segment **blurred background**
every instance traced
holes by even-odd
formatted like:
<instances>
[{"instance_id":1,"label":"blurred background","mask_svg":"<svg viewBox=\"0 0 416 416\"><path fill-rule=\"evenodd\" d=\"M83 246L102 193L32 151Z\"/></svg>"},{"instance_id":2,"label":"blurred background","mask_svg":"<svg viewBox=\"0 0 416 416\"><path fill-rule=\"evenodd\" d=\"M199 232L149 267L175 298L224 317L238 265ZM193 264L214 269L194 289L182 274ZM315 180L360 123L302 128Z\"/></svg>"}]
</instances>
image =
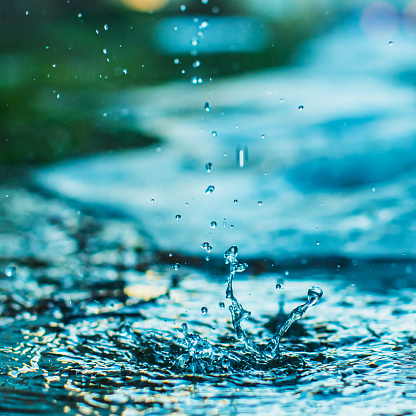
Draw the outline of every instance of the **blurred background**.
<instances>
[{"instance_id":1,"label":"blurred background","mask_svg":"<svg viewBox=\"0 0 416 416\"><path fill-rule=\"evenodd\" d=\"M142 221L161 249L197 253L203 240L225 245L237 242L255 256L276 252L318 255L356 255L369 256L413 254L415 221L413 213L415 161L416 1L359 1L299 0L291 2L253 1L100 0L4 1L0 2L0 37L0 173L3 180L35 169L38 182L47 189L87 203L108 203ZM204 194L210 185L216 189L209 203ZM78 162L86 155L102 156ZM149 204L156 198L157 210ZM53 164L68 159L67 164Z\"/></svg>"}]
</instances>

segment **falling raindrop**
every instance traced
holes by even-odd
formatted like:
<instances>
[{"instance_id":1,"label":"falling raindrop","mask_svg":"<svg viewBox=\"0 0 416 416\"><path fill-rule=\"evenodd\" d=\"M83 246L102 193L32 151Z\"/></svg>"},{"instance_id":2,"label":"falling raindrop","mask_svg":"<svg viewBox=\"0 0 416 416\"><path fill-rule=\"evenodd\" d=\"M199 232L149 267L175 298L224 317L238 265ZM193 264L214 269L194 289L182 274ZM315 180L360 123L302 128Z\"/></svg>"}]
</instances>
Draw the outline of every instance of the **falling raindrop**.
<instances>
[{"instance_id":1,"label":"falling raindrop","mask_svg":"<svg viewBox=\"0 0 416 416\"><path fill-rule=\"evenodd\" d=\"M212 221L210 224L211 229L212 228L216 228L217 226L217 222L216 221Z\"/></svg>"},{"instance_id":2,"label":"falling raindrop","mask_svg":"<svg viewBox=\"0 0 416 416\"><path fill-rule=\"evenodd\" d=\"M389 41L388 45L389 43L389 46L392 46L394 42L393 41Z\"/></svg>"},{"instance_id":3,"label":"falling raindrop","mask_svg":"<svg viewBox=\"0 0 416 416\"><path fill-rule=\"evenodd\" d=\"M205 191L206 194L212 194L214 192L215 188L213 185L210 185L210 187L209 185Z\"/></svg>"},{"instance_id":4,"label":"falling raindrop","mask_svg":"<svg viewBox=\"0 0 416 416\"><path fill-rule=\"evenodd\" d=\"M180 9L183 13L186 9L186 6L185 5L181 5L180 8Z\"/></svg>"},{"instance_id":5,"label":"falling raindrop","mask_svg":"<svg viewBox=\"0 0 416 416\"><path fill-rule=\"evenodd\" d=\"M298 108L299 111L302 111L304 108L303 104L302 106L301 104Z\"/></svg>"},{"instance_id":6,"label":"falling raindrop","mask_svg":"<svg viewBox=\"0 0 416 416\"><path fill-rule=\"evenodd\" d=\"M213 137L217 137L217 132L216 131L212 131L212 135Z\"/></svg>"},{"instance_id":7,"label":"falling raindrop","mask_svg":"<svg viewBox=\"0 0 416 416\"><path fill-rule=\"evenodd\" d=\"M235 198L233 202L235 203L233 204L235 204L239 203L238 202L237 198L236 200Z\"/></svg>"},{"instance_id":8,"label":"falling raindrop","mask_svg":"<svg viewBox=\"0 0 416 416\"><path fill-rule=\"evenodd\" d=\"M153 203L154 202L156 201L152 198L152 199L149 201Z\"/></svg>"},{"instance_id":9,"label":"falling raindrop","mask_svg":"<svg viewBox=\"0 0 416 416\"><path fill-rule=\"evenodd\" d=\"M261 206L263 202L262 201L258 201L258 206Z\"/></svg>"},{"instance_id":10,"label":"falling raindrop","mask_svg":"<svg viewBox=\"0 0 416 416\"><path fill-rule=\"evenodd\" d=\"M104 30L107 31L108 29L108 24L104 24Z\"/></svg>"},{"instance_id":11,"label":"falling raindrop","mask_svg":"<svg viewBox=\"0 0 416 416\"><path fill-rule=\"evenodd\" d=\"M209 24L207 20L203 20L205 21L202 21L199 27L199 29L206 29L204 28L208 27Z\"/></svg>"},{"instance_id":12,"label":"falling raindrop","mask_svg":"<svg viewBox=\"0 0 416 416\"><path fill-rule=\"evenodd\" d=\"M262 133L261 138L264 139L265 137L264 133L263 135Z\"/></svg>"},{"instance_id":13,"label":"falling raindrop","mask_svg":"<svg viewBox=\"0 0 416 416\"><path fill-rule=\"evenodd\" d=\"M180 264L178 263L176 263L172 265L173 270L179 270L180 266Z\"/></svg>"},{"instance_id":14,"label":"falling raindrop","mask_svg":"<svg viewBox=\"0 0 416 416\"><path fill-rule=\"evenodd\" d=\"M278 283L276 285L276 289L279 290L283 289L283 288L282 284Z\"/></svg>"},{"instance_id":15,"label":"falling raindrop","mask_svg":"<svg viewBox=\"0 0 416 416\"><path fill-rule=\"evenodd\" d=\"M318 241L316 241L316 245L319 246L320 244L320 242Z\"/></svg>"},{"instance_id":16,"label":"falling raindrop","mask_svg":"<svg viewBox=\"0 0 416 416\"><path fill-rule=\"evenodd\" d=\"M5 271L5 275L8 277L15 277L17 269L16 266L12 265L11 265L7 267Z\"/></svg>"},{"instance_id":17,"label":"falling raindrop","mask_svg":"<svg viewBox=\"0 0 416 416\"><path fill-rule=\"evenodd\" d=\"M181 218L181 214L180 216L179 214L175 216L175 218L178 222Z\"/></svg>"},{"instance_id":18,"label":"falling raindrop","mask_svg":"<svg viewBox=\"0 0 416 416\"><path fill-rule=\"evenodd\" d=\"M207 314L208 312L208 311L207 307L202 307L201 310L202 315L203 314Z\"/></svg>"},{"instance_id":19,"label":"falling raindrop","mask_svg":"<svg viewBox=\"0 0 416 416\"><path fill-rule=\"evenodd\" d=\"M206 164L205 167L207 172L210 173L212 169L212 162L211 164L210 162Z\"/></svg>"},{"instance_id":20,"label":"falling raindrop","mask_svg":"<svg viewBox=\"0 0 416 416\"><path fill-rule=\"evenodd\" d=\"M225 303L223 302L219 302L219 307L222 309L226 308L225 307Z\"/></svg>"},{"instance_id":21,"label":"falling raindrop","mask_svg":"<svg viewBox=\"0 0 416 416\"><path fill-rule=\"evenodd\" d=\"M196 68L200 66L201 64L199 60L197 60L191 65L195 68Z\"/></svg>"},{"instance_id":22,"label":"falling raindrop","mask_svg":"<svg viewBox=\"0 0 416 416\"><path fill-rule=\"evenodd\" d=\"M205 111L208 112L211 110L211 107L209 102L205 102L204 107Z\"/></svg>"}]
</instances>

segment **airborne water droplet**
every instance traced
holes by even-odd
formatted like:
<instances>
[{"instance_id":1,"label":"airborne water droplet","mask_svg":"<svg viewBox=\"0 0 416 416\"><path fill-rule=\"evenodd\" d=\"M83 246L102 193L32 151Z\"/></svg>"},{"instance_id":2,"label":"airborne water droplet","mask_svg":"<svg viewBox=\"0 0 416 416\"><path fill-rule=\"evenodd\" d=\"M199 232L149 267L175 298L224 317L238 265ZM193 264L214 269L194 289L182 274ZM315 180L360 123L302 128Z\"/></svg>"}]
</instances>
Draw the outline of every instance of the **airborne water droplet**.
<instances>
[{"instance_id":1,"label":"airborne water droplet","mask_svg":"<svg viewBox=\"0 0 416 416\"><path fill-rule=\"evenodd\" d=\"M319 301L323 294L323 290L319 287L312 286L308 291L308 300L309 306L313 306Z\"/></svg>"},{"instance_id":2,"label":"airborne water droplet","mask_svg":"<svg viewBox=\"0 0 416 416\"><path fill-rule=\"evenodd\" d=\"M174 270L178 270L180 268L180 264L178 263L176 263L172 265L172 267Z\"/></svg>"},{"instance_id":3,"label":"airborne water droplet","mask_svg":"<svg viewBox=\"0 0 416 416\"><path fill-rule=\"evenodd\" d=\"M304 108L303 104L302 106L301 104L298 108L299 111L302 111Z\"/></svg>"},{"instance_id":4,"label":"airborne water droplet","mask_svg":"<svg viewBox=\"0 0 416 416\"><path fill-rule=\"evenodd\" d=\"M217 136L217 132L216 131L212 131L212 136L215 137Z\"/></svg>"},{"instance_id":5,"label":"airborne water droplet","mask_svg":"<svg viewBox=\"0 0 416 416\"><path fill-rule=\"evenodd\" d=\"M258 201L258 206L261 206L262 205L262 201Z\"/></svg>"},{"instance_id":6,"label":"airborne water droplet","mask_svg":"<svg viewBox=\"0 0 416 416\"><path fill-rule=\"evenodd\" d=\"M233 204L235 204L239 203L238 202L237 198L236 200L235 198L233 202L235 203Z\"/></svg>"},{"instance_id":7,"label":"airborne water droplet","mask_svg":"<svg viewBox=\"0 0 416 416\"><path fill-rule=\"evenodd\" d=\"M205 111L208 112L211 110L211 107L209 102L205 102L204 107Z\"/></svg>"},{"instance_id":8,"label":"airborne water droplet","mask_svg":"<svg viewBox=\"0 0 416 416\"><path fill-rule=\"evenodd\" d=\"M200 66L201 64L199 60L197 60L191 65L195 68L196 68Z\"/></svg>"},{"instance_id":9,"label":"airborne water droplet","mask_svg":"<svg viewBox=\"0 0 416 416\"><path fill-rule=\"evenodd\" d=\"M179 214L175 216L175 218L178 222L181 218L181 214L180 216Z\"/></svg>"},{"instance_id":10,"label":"airborne water droplet","mask_svg":"<svg viewBox=\"0 0 416 416\"><path fill-rule=\"evenodd\" d=\"M279 290L280 290L284 287L282 285L278 283L277 285L276 283L276 289Z\"/></svg>"},{"instance_id":11,"label":"airborne water droplet","mask_svg":"<svg viewBox=\"0 0 416 416\"><path fill-rule=\"evenodd\" d=\"M211 229L212 228L216 228L217 226L217 222L216 221L212 221L210 224Z\"/></svg>"},{"instance_id":12,"label":"airborne water droplet","mask_svg":"<svg viewBox=\"0 0 416 416\"><path fill-rule=\"evenodd\" d=\"M11 265L7 267L5 271L5 275L8 277L15 277L17 269L16 266L12 265Z\"/></svg>"},{"instance_id":13,"label":"airborne water droplet","mask_svg":"<svg viewBox=\"0 0 416 416\"><path fill-rule=\"evenodd\" d=\"M210 173L212 169L212 162L211 164L210 162L206 164L205 167L207 172Z\"/></svg>"},{"instance_id":14,"label":"airborne water droplet","mask_svg":"<svg viewBox=\"0 0 416 416\"><path fill-rule=\"evenodd\" d=\"M208 311L207 307L202 307L201 310L202 315L203 314L207 314L208 312Z\"/></svg>"},{"instance_id":15,"label":"airborne water droplet","mask_svg":"<svg viewBox=\"0 0 416 416\"><path fill-rule=\"evenodd\" d=\"M319 246L320 244L320 242L318 241L316 241L316 245Z\"/></svg>"},{"instance_id":16,"label":"airborne water droplet","mask_svg":"<svg viewBox=\"0 0 416 416\"><path fill-rule=\"evenodd\" d=\"M219 307L222 309L226 308L225 307L225 303L223 302L219 302Z\"/></svg>"},{"instance_id":17,"label":"airborne water droplet","mask_svg":"<svg viewBox=\"0 0 416 416\"><path fill-rule=\"evenodd\" d=\"M206 194L212 194L214 192L215 188L213 185L210 185L210 187L209 185L205 191Z\"/></svg>"}]
</instances>

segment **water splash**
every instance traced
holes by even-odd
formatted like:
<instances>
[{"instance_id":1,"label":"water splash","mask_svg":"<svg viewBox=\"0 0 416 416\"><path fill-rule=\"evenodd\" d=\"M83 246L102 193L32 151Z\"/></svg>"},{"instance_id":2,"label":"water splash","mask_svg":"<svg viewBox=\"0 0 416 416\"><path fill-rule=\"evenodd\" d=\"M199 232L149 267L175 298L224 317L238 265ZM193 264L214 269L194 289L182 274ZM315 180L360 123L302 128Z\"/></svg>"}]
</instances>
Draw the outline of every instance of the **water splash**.
<instances>
[{"instance_id":1,"label":"water splash","mask_svg":"<svg viewBox=\"0 0 416 416\"><path fill-rule=\"evenodd\" d=\"M242 272L249 266L245 263L238 263L237 257L238 251L237 246L232 246L224 253L225 263L230 265L230 272L227 281L226 298L231 300L230 310L234 329L238 339L242 341L247 349L255 354L259 354L265 358L274 359L279 353L279 348L280 342L283 336L292 324L303 316L309 307L316 305L324 293L321 288L313 286L308 290L308 301L292 310L286 320L278 329L275 335L269 342L263 354L259 348L255 346L241 326L241 322L246 319L251 315L250 311L245 310L234 295L232 283L236 272ZM281 283L275 288L282 288Z\"/></svg>"}]
</instances>

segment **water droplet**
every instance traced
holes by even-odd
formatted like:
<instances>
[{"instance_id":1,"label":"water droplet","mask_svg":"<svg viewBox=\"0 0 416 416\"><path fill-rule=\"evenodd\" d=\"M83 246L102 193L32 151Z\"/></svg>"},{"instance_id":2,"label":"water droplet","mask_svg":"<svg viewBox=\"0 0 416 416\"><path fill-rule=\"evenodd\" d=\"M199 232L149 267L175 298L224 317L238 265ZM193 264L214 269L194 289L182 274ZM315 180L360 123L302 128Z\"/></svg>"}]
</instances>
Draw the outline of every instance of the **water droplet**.
<instances>
[{"instance_id":1,"label":"water droplet","mask_svg":"<svg viewBox=\"0 0 416 416\"><path fill-rule=\"evenodd\" d=\"M29 11L26 11L26 16L29 15Z\"/></svg>"},{"instance_id":2,"label":"water droplet","mask_svg":"<svg viewBox=\"0 0 416 416\"><path fill-rule=\"evenodd\" d=\"M178 222L181 218L181 214L180 216L179 214L175 216L175 218Z\"/></svg>"},{"instance_id":3,"label":"water droplet","mask_svg":"<svg viewBox=\"0 0 416 416\"><path fill-rule=\"evenodd\" d=\"M175 270L179 270L180 266L180 264L178 263L176 263L172 265L172 268Z\"/></svg>"},{"instance_id":4,"label":"water droplet","mask_svg":"<svg viewBox=\"0 0 416 416\"><path fill-rule=\"evenodd\" d=\"M208 0L201 0L202 5L203 4L207 4L208 2Z\"/></svg>"},{"instance_id":5,"label":"water droplet","mask_svg":"<svg viewBox=\"0 0 416 416\"><path fill-rule=\"evenodd\" d=\"M203 314L207 314L208 312L208 311L207 307L202 307L201 310L202 315Z\"/></svg>"},{"instance_id":6,"label":"water droplet","mask_svg":"<svg viewBox=\"0 0 416 416\"><path fill-rule=\"evenodd\" d=\"M279 290L283 289L283 288L282 284L278 283L276 285L276 289Z\"/></svg>"},{"instance_id":7,"label":"water droplet","mask_svg":"<svg viewBox=\"0 0 416 416\"><path fill-rule=\"evenodd\" d=\"M176 64L176 65L180 63L180 60L177 58L174 59L174 64Z\"/></svg>"},{"instance_id":8,"label":"water droplet","mask_svg":"<svg viewBox=\"0 0 416 416\"><path fill-rule=\"evenodd\" d=\"M209 102L205 102L204 107L205 111L208 112L211 110L211 107Z\"/></svg>"},{"instance_id":9,"label":"water droplet","mask_svg":"<svg viewBox=\"0 0 416 416\"><path fill-rule=\"evenodd\" d=\"M105 49L103 49L103 53L106 54L107 54L107 50Z\"/></svg>"},{"instance_id":10,"label":"water droplet","mask_svg":"<svg viewBox=\"0 0 416 416\"><path fill-rule=\"evenodd\" d=\"M172 257L173 255L173 253L169 253L169 257Z\"/></svg>"},{"instance_id":11,"label":"water droplet","mask_svg":"<svg viewBox=\"0 0 416 416\"><path fill-rule=\"evenodd\" d=\"M262 205L262 201L258 201L258 206L261 206Z\"/></svg>"},{"instance_id":12,"label":"water droplet","mask_svg":"<svg viewBox=\"0 0 416 416\"><path fill-rule=\"evenodd\" d=\"M204 22L203 20L199 26L199 29L203 29L207 28L209 24L207 20L204 20Z\"/></svg>"},{"instance_id":13,"label":"water droplet","mask_svg":"<svg viewBox=\"0 0 416 416\"><path fill-rule=\"evenodd\" d=\"M124 70L123 68L123 73L126 74L128 73L128 71L126 67Z\"/></svg>"},{"instance_id":14,"label":"water droplet","mask_svg":"<svg viewBox=\"0 0 416 416\"><path fill-rule=\"evenodd\" d=\"M149 201L153 203L154 201L155 203L155 198L154 200L153 198Z\"/></svg>"},{"instance_id":15,"label":"water droplet","mask_svg":"<svg viewBox=\"0 0 416 416\"><path fill-rule=\"evenodd\" d=\"M210 257L208 256L206 256L205 259L205 261L208 261L206 262L210 261Z\"/></svg>"},{"instance_id":16,"label":"water droplet","mask_svg":"<svg viewBox=\"0 0 416 416\"><path fill-rule=\"evenodd\" d=\"M376 188L374 186L372 189L373 194L376 190Z\"/></svg>"},{"instance_id":17,"label":"water droplet","mask_svg":"<svg viewBox=\"0 0 416 416\"><path fill-rule=\"evenodd\" d=\"M227 356L223 356L221 360L221 363L224 368L229 368L230 366L230 361L228 357Z\"/></svg>"},{"instance_id":18,"label":"water droplet","mask_svg":"<svg viewBox=\"0 0 416 416\"><path fill-rule=\"evenodd\" d=\"M304 106L300 105L298 108L299 111L302 111L304 108Z\"/></svg>"},{"instance_id":19,"label":"water droplet","mask_svg":"<svg viewBox=\"0 0 416 416\"><path fill-rule=\"evenodd\" d=\"M239 203L238 202L237 198L236 200L235 198L233 202L235 203L233 204L235 204Z\"/></svg>"},{"instance_id":20,"label":"water droplet","mask_svg":"<svg viewBox=\"0 0 416 416\"><path fill-rule=\"evenodd\" d=\"M197 84L198 80L198 79L196 76L191 78L191 83L193 84Z\"/></svg>"},{"instance_id":21,"label":"water droplet","mask_svg":"<svg viewBox=\"0 0 416 416\"><path fill-rule=\"evenodd\" d=\"M212 246L210 246L208 242L205 242L201 244L201 248L202 248L208 252L208 253L212 251Z\"/></svg>"},{"instance_id":22,"label":"water droplet","mask_svg":"<svg viewBox=\"0 0 416 416\"><path fill-rule=\"evenodd\" d=\"M197 39L193 39L191 42L192 47L193 46L197 46L198 44L198 40Z\"/></svg>"},{"instance_id":23,"label":"water droplet","mask_svg":"<svg viewBox=\"0 0 416 416\"><path fill-rule=\"evenodd\" d=\"M217 132L216 131L212 131L212 135L213 137L217 137Z\"/></svg>"},{"instance_id":24,"label":"water droplet","mask_svg":"<svg viewBox=\"0 0 416 416\"><path fill-rule=\"evenodd\" d=\"M283 103L284 101L284 99L282 98L280 98L280 103Z\"/></svg>"},{"instance_id":25,"label":"water droplet","mask_svg":"<svg viewBox=\"0 0 416 416\"><path fill-rule=\"evenodd\" d=\"M308 300L309 306L313 306L319 301L323 294L323 290L319 287L312 286L308 291Z\"/></svg>"},{"instance_id":26,"label":"water droplet","mask_svg":"<svg viewBox=\"0 0 416 416\"><path fill-rule=\"evenodd\" d=\"M265 137L264 133L263 135L262 133L261 138L264 139Z\"/></svg>"},{"instance_id":27,"label":"water droplet","mask_svg":"<svg viewBox=\"0 0 416 416\"><path fill-rule=\"evenodd\" d=\"M180 9L183 13L186 9L186 6L185 5L181 5L180 8Z\"/></svg>"},{"instance_id":28,"label":"water droplet","mask_svg":"<svg viewBox=\"0 0 416 416\"><path fill-rule=\"evenodd\" d=\"M103 28L104 26L104 30L106 30L107 32L108 28L108 24L104 24Z\"/></svg>"},{"instance_id":29,"label":"water droplet","mask_svg":"<svg viewBox=\"0 0 416 416\"><path fill-rule=\"evenodd\" d=\"M207 172L210 173L212 169L212 162L211 164L210 162L206 164L205 167Z\"/></svg>"},{"instance_id":30,"label":"water droplet","mask_svg":"<svg viewBox=\"0 0 416 416\"><path fill-rule=\"evenodd\" d=\"M289 275L289 271L286 270L284 274L286 275L284 276L288 276Z\"/></svg>"},{"instance_id":31,"label":"water droplet","mask_svg":"<svg viewBox=\"0 0 416 416\"><path fill-rule=\"evenodd\" d=\"M200 66L201 64L199 60L197 60L191 65L195 68L196 68Z\"/></svg>"},{"instance_id":32,"label":"water droplet","mask_svg":"<svg viewBox=\"0 0 416 416\"><path fill-rule=\"evenodd\" d=\"M5 270L5 275L8 277L15 277L17 269L16 266L12 265L9 265Z\"/></svg>"},{"instance_id":33,"label":"water droplet","mask_svg":"<svg viewBox=\"0 0 416 416\"><path fill-rule=\"evenodd\" d=\"M205 191L206 194L212 194L214 192L215 188L213 185L210 185L210 187L209 185Z\"/></svg>"},{"instance_id":34,"label":"water droplet","mask_svg":"<svg viewBox=\"0 0 416 416\"><path fill-rule=\"evenodd\" d=\"M319 246L320 244L320 242L318 241L316 241L316 245Z\"/></svg>"},{"instance_id":35,"label":"water droplet","mask_svg":"<svg viewBox=\"0 0 416 416\"><path fill-rule=\"evenodd\" d=\"M216 221L212 221L210 224L211 229L212 228L216 228L217 226L217 222Z\"/></svg>"},{"instance_id":36,"label":"water droplet","mask_svg":"<svg viewBox=\"0 0 416 416\"><path fill-rule=\"evenodd\" d=\"M389 46L392 46L394 42L393 41L389 41L388 45L389 43Z\"/></svg>"},{"instance_id":37,"label":"water droplet","mask_svg":"<svg viewBox=\"0 0 416 416\"><path fill-rule=\"evenodd\" d=\"M226 308L225 307L225 303L223 302L219 302L219 307L222 309Z\"/></svg>"},{"instance_id":38,"label":"water droplet","mask_svg":"<svg viewBox=\"0 0 416 416\"><path fill-rule=\"evenodd\" d=\"M77 17L78 15L78 18L80 18L82 17L82 13L78 13Z\"/></svg>"}]
</instances>

